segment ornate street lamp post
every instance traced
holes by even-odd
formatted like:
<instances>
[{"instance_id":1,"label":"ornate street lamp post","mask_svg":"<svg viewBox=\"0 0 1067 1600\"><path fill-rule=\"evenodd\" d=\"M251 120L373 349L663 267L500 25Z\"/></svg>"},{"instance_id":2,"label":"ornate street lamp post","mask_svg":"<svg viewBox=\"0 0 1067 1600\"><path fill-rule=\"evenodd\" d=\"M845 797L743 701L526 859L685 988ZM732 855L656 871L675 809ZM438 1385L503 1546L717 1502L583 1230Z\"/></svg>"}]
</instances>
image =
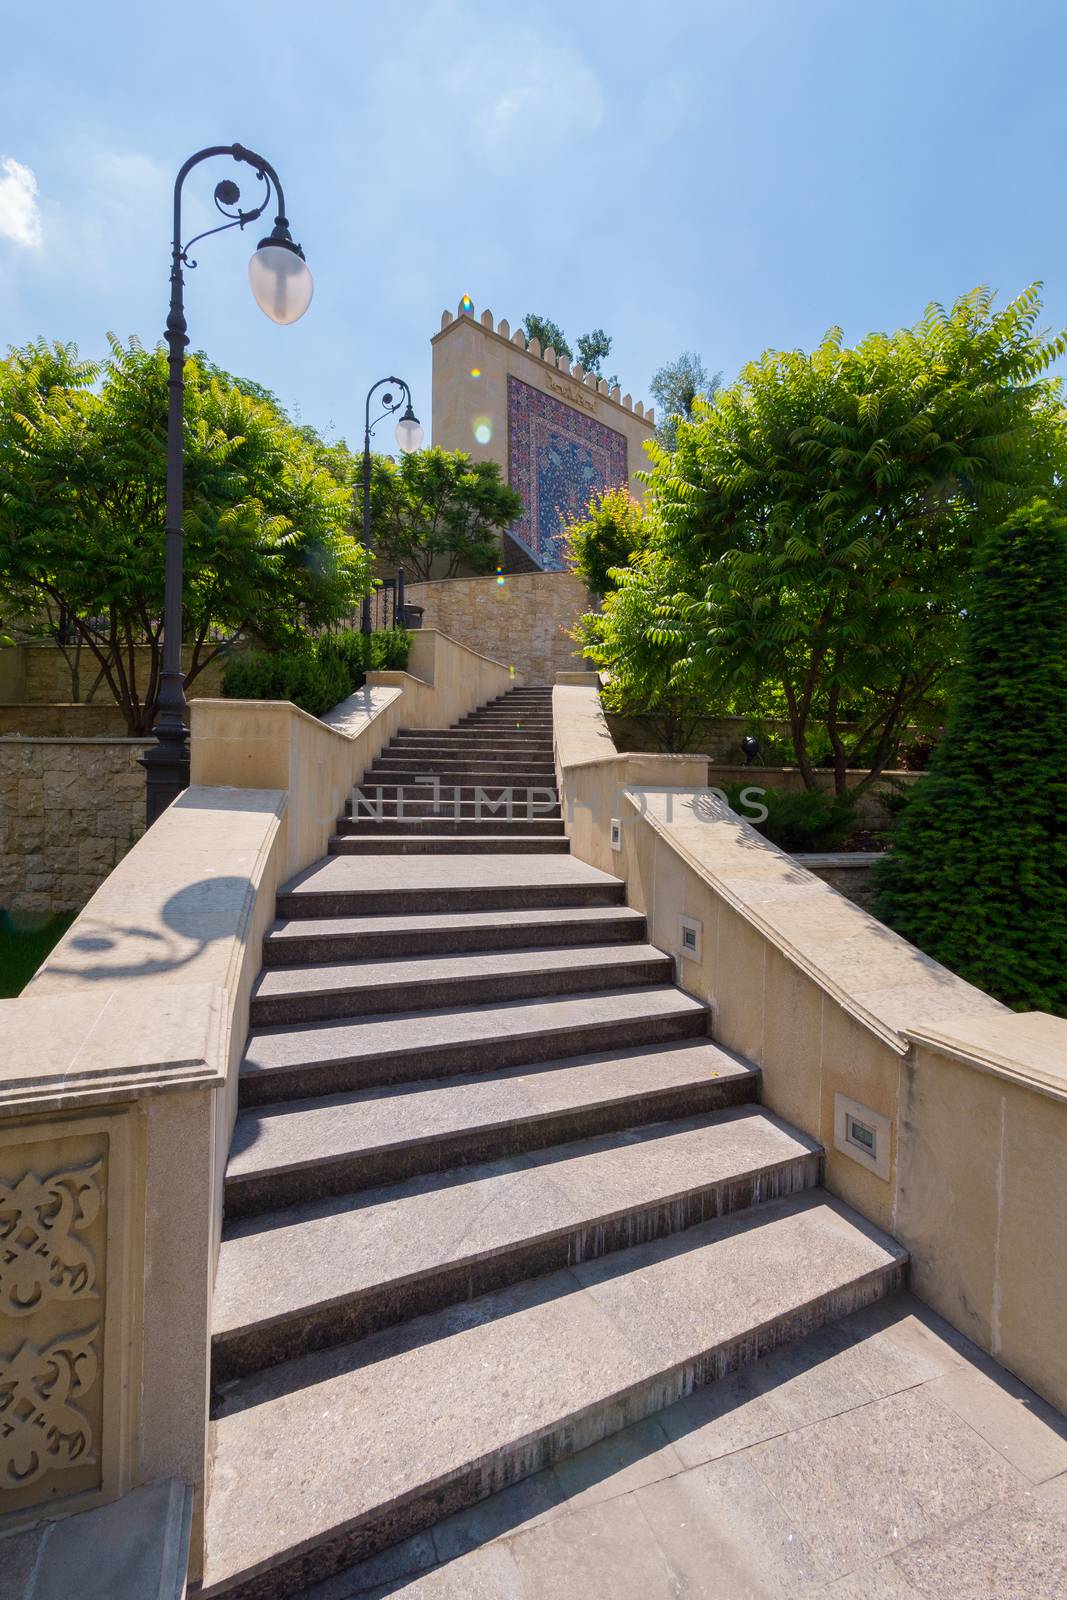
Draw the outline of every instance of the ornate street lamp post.
<instances>
[{"instance_id":1,"label":"ornate street lamp post","mask_svg":"<svg viewBox=\"0 0 1067 1600\"><path fill-rule=\"evenodd\" d=\"M398 411L406 398L406 408L395 428L396 443L402 452L408 453L418 449L423 439L423 428L414 413L409 386L396 376L377 381L369 390L366 401L362 486L363 501L362 514L362 540L369 568L371 548L371 434L379 422ZM370 418L371 401L375 392L388 384L402 391L396 398L389 391L382 396L383 411L372 424ZM369 588L362 601L361 630L366 637L371 633L371 607Z\"/></svg>"},{"instance_id":2,"label":"ornate street lamp post","mask_svg":"<svg viewBox=\"0 0 1067 1600\"><path fill-rule=\"evenodd\" d=\"M157 742L141 759L147 773L146 819L149 827L189 782L188 730L183 719L187 708L181 660L183 608L183 467L184 353L188 343L183 292L183 267L194 269L197 263L187 252L202 238L258 220L275 195L278 210L272 232L259 242L247 268L253 296L265 314L278 324L292 324L308 310L314 285L301 248L291 239L281 184L273 167L259 155L238 144L205 148L188 159L178 172L174 189L170 310L165 335L169 347L163 656L157 723L152 731ZM184 179L196 165L219 155L250 165L265 190L258 206L241 210L239 186L228 178L218 182L213 193L217 210L230 220L182 244L181 202Z\"/></svg>"}]
</instances>

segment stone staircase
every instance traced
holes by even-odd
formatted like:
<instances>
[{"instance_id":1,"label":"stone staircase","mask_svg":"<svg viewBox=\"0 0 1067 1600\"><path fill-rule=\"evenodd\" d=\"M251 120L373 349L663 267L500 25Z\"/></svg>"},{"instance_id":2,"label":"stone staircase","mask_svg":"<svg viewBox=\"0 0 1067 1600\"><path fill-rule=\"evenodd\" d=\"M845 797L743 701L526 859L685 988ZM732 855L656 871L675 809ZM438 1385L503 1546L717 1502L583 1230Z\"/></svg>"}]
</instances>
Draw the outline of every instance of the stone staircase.
<instances>
[{"instance_id":1,"label":"stone staircase","mask_svg":"<svg viewBox=\"0 0 1067 1600\"><path fill-rule=\"evenodd\" d=\"M675 986L672 959L646 943L644 917L626 906L624 883L570 857L553 780L550 690L518 689L448 730L400 733L362 781L379 814L349 808L325 858L282 889L252 1004L252 1030L240 1077L240 1108L225 1183L226 1221L217 1275L213 1353L216 1400L204 1594L286 1596L661 1408L689 1390L898 1288L904 1278L904 1252L820 1189L820 1147L760 1108L758 1071L712 1042L707 1008Z\"/></svg>"}]
</instances>

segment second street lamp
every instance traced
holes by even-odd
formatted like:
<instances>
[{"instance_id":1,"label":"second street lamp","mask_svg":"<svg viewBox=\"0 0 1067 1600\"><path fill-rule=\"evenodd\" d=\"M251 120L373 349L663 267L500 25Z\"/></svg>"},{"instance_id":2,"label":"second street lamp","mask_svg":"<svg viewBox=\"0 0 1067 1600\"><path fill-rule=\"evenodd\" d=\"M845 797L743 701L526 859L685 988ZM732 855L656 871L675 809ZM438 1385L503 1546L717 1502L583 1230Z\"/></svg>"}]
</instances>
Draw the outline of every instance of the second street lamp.
<instances>
[{"instance_id":1,"label":"second street lamp","mask_svg":"<svg viewBox=\"0 0 1067 1600\"><path fill-rule=\"evenodd\" d=\"M165 335L169 348L163 642L163 660L154 745L141 759L146 771L146 823L150 826L189 782L187 709L182 668L183 598L183 490L184 358L188 341L184 304L183 269L197 266L188 250L201 239L234 227L242 228L262 215L274 194L278 206L273 231L259 242L248 266L252 294L265 314L278 324L290 324L301 318L312 300L313 281L300 246L291 239L281 184L272 165L240 144L207 147L188 159L178 172L174 186L170 306ZM215 185L214 202L219 213L230 220L182 244L182 192L185 178L194 167L209 158L226 156L250 166L265 189L259 204L242 211L238 184L225 178Z\"/></svg>"},{"instance_id":2,"label":"second street lamp","mask_svg":"<svg viewBox=\"0 0 1067 1600\"><path fill-rule=\"evenodd\" d=\"M362 485L362 540L367 562L368 586L370 577L371 539L372 522L371 513L371 437L374 427L387 416L395 414L406 401L406 407L395 428L395 436L398 447L405 454L419 449L423 438L423 427L414 413L409 386L405 381L393 376L377 381L368 392L366 401ZM389 387L401 391L395 398L392 392L382 394L381 401L384 408L373 424L370 419L371 401L377 390ZM366 637L371 634L371 607L369 585L361 608L361 631Z\"/></svg>"}]
</instances>

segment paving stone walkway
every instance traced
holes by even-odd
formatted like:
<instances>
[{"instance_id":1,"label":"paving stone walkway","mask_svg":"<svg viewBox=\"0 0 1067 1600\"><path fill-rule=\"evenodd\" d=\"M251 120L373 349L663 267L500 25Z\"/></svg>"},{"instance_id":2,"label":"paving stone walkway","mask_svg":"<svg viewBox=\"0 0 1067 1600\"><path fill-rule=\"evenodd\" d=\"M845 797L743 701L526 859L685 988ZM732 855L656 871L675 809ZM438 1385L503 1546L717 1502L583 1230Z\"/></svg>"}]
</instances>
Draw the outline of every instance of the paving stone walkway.
<instances>
[{"instance_id":1,"label":"paving stone walkway","mask_svg":"<svg viewBox=\"0 0 1067 1600\"><path fill-rule=\"evenodd\" d=\"M1008 1600L1063 1600L1067 1593L1067 1421L912 1297L898 1294L792 1345L660 1413L305 1593L301 1600L617 1600Z\"/></svg>"}]
</instances>

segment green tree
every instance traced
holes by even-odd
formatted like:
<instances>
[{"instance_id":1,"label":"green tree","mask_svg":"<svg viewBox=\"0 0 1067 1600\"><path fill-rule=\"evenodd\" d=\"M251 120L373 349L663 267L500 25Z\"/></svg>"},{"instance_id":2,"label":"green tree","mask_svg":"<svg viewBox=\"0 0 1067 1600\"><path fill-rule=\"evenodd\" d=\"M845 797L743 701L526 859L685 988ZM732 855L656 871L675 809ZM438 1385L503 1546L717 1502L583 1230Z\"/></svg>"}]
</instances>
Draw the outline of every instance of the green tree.
<instances>
[{"instance_id":1,"label":"green tree","mask_svg":"<svg viewBox=\"0 0 1067 1600\"><path fill-rule=\"evenodd\" d=\"M579 336L577 343L579 361L586 372L591 372L599 379L606 377L601 366L610 354L613 340L602 328L596 328L589 333ZM618 376L613 374L605 378L610 388L618 386Z\"/></svg>"},{"instance_id":2,"label":"green tree","mask_svg":"<svg viewBox=\"0 0 1067 1600\"><path fill-rule=\"evenodd\" d=\"M634 553L644 548L648 540L648 528L644 507L632 497L625 487L603 490L591 499L584 518L569 525L565 533L565 546L570 569L580 576L594 594L604 595L614 587L613 570L628 567Z\"/></svg>"},{"instance_id":3,"label":"green tree","mask_svg":"<svg viewBox=\"0 0 1067 1600\"><path fill-rule=\"evenodd\" d=\"M558 356L564 356L569 360L573 359L574 352L562 329L551 319L531 313L524 318L524 330L528 341L537 338L542 351L552 346ZM603 329L597 328L577 339L578 359L586 372L591 372L599 378L603 377L602 364L610 354L612 339ZM607 380L610 387L618 384L617 376L611 375Z\"/></svg>"},{"instance_id":4,"label":"green tree","mask_svg":"<svg viewBox=\"0 0 1067 1600\"><path fill-rule=\"evenodd\" d=\"M534 339L538 340L543 351L551 346L555 350L557 357L562 356L572 359L573 351L561 328L550 319L529 312L524 319L524 331L528 342Z\"/></svg>"},{"instance_id":5,"label":"green tree","mask_svg":"<svg viewBox=\"0 0 1067 1600\"><path fill-rule=\"evenodd\" d=\"M1051 1010L1067 1016L1067 516L1038 500L1010 517L983 544L967 625L965 654L944 738L899 819L892 852L879 866L878 915L904 936L972 982L1016 1008Z\"/></svg>"},{"instance_id":6,"label":"green tree","mask_svg":"<svg viewBox=\"0 0 1067 1600\"><path fill-rule=\"evenodd\" d=\"M382 455L373 459L371 501L374 548L389 562L404 567L408 578L426 580L432 575L452 577L464 566L478 572L490 571L499 563L500 532L522 515L522 497L503 482L497 462L473 460L468 453L434 447L402 455L398 462Z\"/></svg>"},{"instance_id":7,"label":"green tree","mask_svg":"<svg viewBox=\"0 0 1067 1600\"><path fill-rule=\"evenodd\" d=\"M626 575L627 581L608 594L603 611L580 617L573 635L595 667L607 670L602 696L608 709L621 715L643 718L659 747L670 752L685 750L705 711L713 685L700 677L699 668L680 678L669 655L660 648L656 640L663 557L654 546L636 553Z\"/></svg>"},{"instance_id":8,"label":"green tree","mask_svg":"<svg viewBox=\"0 0 1067 1600\"><path fill-rule=\"evenodd\" d=\"M658 406L660 418L656 432L657 441L666 449L673 450L676 444L678 421L692 421L697 400L711 401L722 386L722 372L709 376L702 359L695 351L683 351L675 360L660 367L651 381L650 391Z\"/></svg>"},{"instance_id":9,"label":"green tree","mask_svg":"<svg viewBox=\"0 0 1067 1600\"><path fill-rule=\"evenodd\" d=\"M34 343L0 361L0 590L25 615L52 606L94 658L133 735L149 731L155 719L161 667L167 391L166 354L110 340L110 358L99 366L80 360L75 347ZM193 358L186 362L184 639L192 646L187 682L190 687L211 660L244 635L277 647L353 613L367 582L364 553L348 531L352 493L337 477L337 461L287 422L274 403L251 397L220 375L208 376Z\"/></svg>"},{"instance_id":10,"label":"green tree","mask_svg":"<svg viewBox=\"0 0 1067 1600\"><path fill-rule=\"evenodd\" d=\"M864 765L867 785L885 769L908 722L936 714L947 670L956 660L973 556L983 532L1029 496L1050 490L1064 462L1064 416L1058 381L1039 376L1067 347L1067 336L1045 337L1034 331L1040 307L1036 286L998 312L988 291L975 290L949 309L931 306L917 327L891 335L873 333L849 350L835 329L814 352L768 352L679 429L674 453L655 447L647 478L654 559L621 574L596 626L599 657L612 666L614 618L630 605L627 587L639 588L653 648L661 654L676 685L708 685L720 704L754 705L780 694L788 717L795 757L809 789L815 786L814 762L823 747L831 752L838 794L847 790L846 768Z\"/></svg>"}]
</instances>

